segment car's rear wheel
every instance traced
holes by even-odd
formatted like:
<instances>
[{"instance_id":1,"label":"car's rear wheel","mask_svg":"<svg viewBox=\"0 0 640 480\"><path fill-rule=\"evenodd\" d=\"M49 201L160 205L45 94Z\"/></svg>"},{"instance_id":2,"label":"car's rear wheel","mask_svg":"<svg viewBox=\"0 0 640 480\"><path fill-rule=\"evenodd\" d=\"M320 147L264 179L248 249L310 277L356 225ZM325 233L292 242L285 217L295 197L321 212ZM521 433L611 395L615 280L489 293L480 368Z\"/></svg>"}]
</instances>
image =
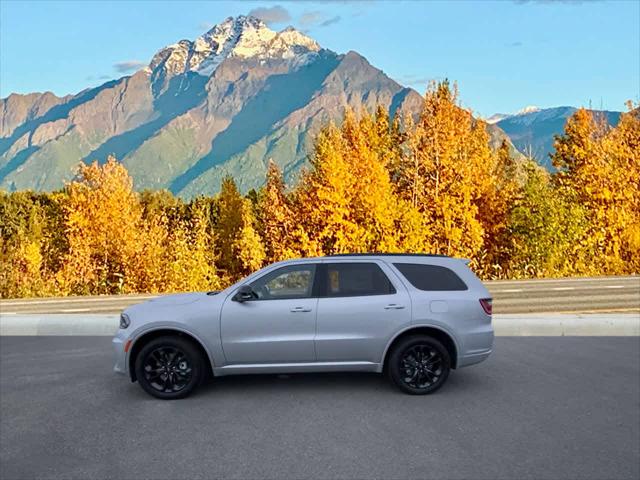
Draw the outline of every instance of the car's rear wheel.
<instances>
[{"instance_id":1,"label":"car's rear wheel","mask_svg":"<svg viewBox=\"0 0 640 480\"><path fill-rule=\"evenodd\" d=\"M421 395L433 393L445 383L449 375L451 362L447 349L438 341L426 335L415 335L400 340L394 347L389 357L388 370L389 375L394 384L403 391L410 394Z\"/></svg>"},{"instance_id":2,"label":"car's rear wheel","mask_svg":"<svg viewBox=\"0 0 640 480\"><path fill-rule=\"evenodd\" d=\"M175 399L187 397L203 380L205 360L196 346L189 340L176 336L166 336L154 339L142 347L135 360L135 370L137 379L141 387L152 396L162 399Z\"/></svg>"}]
</instances>

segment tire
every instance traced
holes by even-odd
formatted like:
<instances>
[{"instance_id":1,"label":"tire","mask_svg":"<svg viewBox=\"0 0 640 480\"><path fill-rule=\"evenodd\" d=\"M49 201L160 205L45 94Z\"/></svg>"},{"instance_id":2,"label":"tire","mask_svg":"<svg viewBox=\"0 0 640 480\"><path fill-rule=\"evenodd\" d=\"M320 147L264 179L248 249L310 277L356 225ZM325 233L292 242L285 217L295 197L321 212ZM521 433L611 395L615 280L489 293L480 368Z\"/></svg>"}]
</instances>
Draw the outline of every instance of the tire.
<instances>
[{"instance_id":1,"label":"tire","mask_svg":"<svg viewBox=\"0 0 640 480\"><path fill-rule=\"evenodd\" d=\"M143 346L135 360L135 370L138 383L147 393L157 398L165 400L178 399L186 397L197 387L201 384L205 374L205 361L199 349L189 340L176 336L164 336L152 340Z\"/></svg>"},{"instance_id":2,"label":"tire","mask_svg":"<svg viewBox=\"0 0 640 480\"><path fill-rule=\"evenodd\" d=\"M416 395L422 395L434 393L446 382L450 372L451 360L447 349L438 341L431 337L424 335L414 335L400 340L398 344L394 346L388 360L388 374L395 385L405 393Z\"/></svg>"}]
</instances>

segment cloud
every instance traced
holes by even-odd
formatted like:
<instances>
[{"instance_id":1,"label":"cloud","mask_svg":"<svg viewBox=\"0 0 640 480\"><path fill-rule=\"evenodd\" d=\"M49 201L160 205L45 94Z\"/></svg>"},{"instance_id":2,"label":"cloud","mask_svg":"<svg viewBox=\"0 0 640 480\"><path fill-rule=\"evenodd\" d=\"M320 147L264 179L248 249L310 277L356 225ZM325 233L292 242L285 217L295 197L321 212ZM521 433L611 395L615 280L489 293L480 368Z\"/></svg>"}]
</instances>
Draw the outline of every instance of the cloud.
<instances>
[{"instance_id":1,"label":"cloud","mask_svg":"<svg viewBox=\"0 0 640 480\"><path fill-rule=\"evenodd\" d=\"M322 12L316 11L309 12L305 12L301 15L299 19L299 23L303 26L309 26L317 24L321 22L325 16Z\"/></svg>"},{"instance_id":2,"label":"cloud","mask_svg":"<svg viewBox=\"0 0 640 480\"><path fill-rule=\"evenodd\" d=\"M125 61L116 63L113 66L116 71L120 73L127 73L135 71L147 65L147 63L142 61L134 60Z\"/></svg>"},{"instance_id":3,"label":"cloud","mask_svg":"<svg viewBox=\"0 0 640 480\"><path fill-rule=\"evenodd\" d=\"M289 13L284 7L277 5L272 7L260 7L252 9L249 13L250 16L256 17L262 20L267 24L278 23L283 23L288 22L292 19Z\"/></svg>"},{"instance_id":4,"label":"cloud","mask_svg":"<svg viewBox=\"0 0 640 480\"><path fill-rule=\"evenodd\" d=\"M90 75L86 77L86 81L103 80L107 80L112 78L112 76L106 75L100 75L98 76Z\"/></svg>"},{"instance_id":5,"label":"cloud","mask_svg":"<svg viewBox=\"0 0 640 480\"><path fill-rule=\"evenodd\" d=\"M399 77L397 79L398 82L403 85L417 86L426 86L430 81L434 80L434 77L430 77L413 74L407 74Z\"/></svg>"},{"instance_id":6,"label":"cloud","mask_svg":"<svg viewBox=\"0 0 640 480\"><path fill-rule=\"evenodd\" d=\"M325 13L319 11L309 11L304 13L299 17L299 22L302 27L312 28L317 26L320 27L326 27L339 22L342 18L339 16L328 17Z\"/></svg>"},{"instance_id":7,"label":"cloud","mask_svg":"<svg viewBox=\"0 0 640 480\"><path fill-rule=\"evenodd\" d=\"M336 16L331 18L330 18L320 23L321 28L322 27L326 27L333 24L338 23L341 19L341 17L340 16Z\"/></svg>"},{"instance_id":8,"label":"cloud","mask_svg":"<svg viewBox=\"0 0 640 480\"><path fill-rule=\"evenodd\" d=\"M510 47L514 47L514 48L523 46L523 42L519 41L517 41L510 43L506 44L506 46Z\"/></svg>"}]
</instances>

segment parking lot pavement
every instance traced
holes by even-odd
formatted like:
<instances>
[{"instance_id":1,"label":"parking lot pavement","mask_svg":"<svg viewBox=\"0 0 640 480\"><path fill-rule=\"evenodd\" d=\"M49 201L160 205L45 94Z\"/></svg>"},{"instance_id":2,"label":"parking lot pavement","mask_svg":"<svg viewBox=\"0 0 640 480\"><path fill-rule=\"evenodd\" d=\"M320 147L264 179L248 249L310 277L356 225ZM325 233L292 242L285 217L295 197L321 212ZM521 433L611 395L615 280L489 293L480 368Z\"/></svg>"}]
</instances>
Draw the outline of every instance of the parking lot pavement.
<instances>
[{"instance_id":1,"label":"parking lot pavement","mask_svg":"<svg viewBox=\"0 0 640 480\"><path fill-rule=\"evenodd\" d=\"M21 478L353 478L609 478L640 478L640 341L639 337L497 338L493 356L483 364L453 372L447 385L434 396L417 397L400 394L382 377L372 374L323 374L227 377L214 381L187 400L165 402L153 399L125 378L111 373L110 340L105 337L0 337L0 479Z\"/></svg>"}]
</instances>

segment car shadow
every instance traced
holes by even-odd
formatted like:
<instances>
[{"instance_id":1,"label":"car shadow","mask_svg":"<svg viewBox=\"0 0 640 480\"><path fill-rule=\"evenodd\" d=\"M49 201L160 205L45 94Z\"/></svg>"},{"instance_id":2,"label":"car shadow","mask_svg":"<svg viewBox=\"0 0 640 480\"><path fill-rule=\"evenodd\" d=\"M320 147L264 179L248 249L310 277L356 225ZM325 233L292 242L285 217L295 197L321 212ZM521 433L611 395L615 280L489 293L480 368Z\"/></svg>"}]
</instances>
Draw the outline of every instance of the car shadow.
<instances>
[{"instance_id":1,"label":"car shadow","mask_svg":"<svg viewBox=\"0 0 640 480\"><path fill-rule=\"evenodd\" d=\"M275 390L286 391L304 390L309 391L346 390L357 391L368 390L373 391L388 390L392 388L387 379L382 375L373 373L351 372L328 372L326 373L261 374L235 375L218 377L208 380L201 386L199 393L208 394L220 390L228 392L233 392L238 390L255 392Z\"/></svg>"},{"instance_id":2,"label":"car shadow","mask_svg":"<svg viewBox=\"0 0 640 480\"><path fill-rule=\"evenodd\" d=\"M313 396L332 395L357 396L375 394L386 396L391 395L407 396L397 389L385 375L359 372L331 372L326 373L264 374L235 375L219 377L206 380L188 399L214 398L221 395L225 397L236 395L274 395L309 394ZM492 381L485 375L466 370L452 372L446 383L435 395L442 396L454 396L466 394L470 391L483 391L495 388ZM125 389L127 394L120 389L120 393L143 400L151 398L136 384L129 384Z\"/></svg>"}]
</instances>

